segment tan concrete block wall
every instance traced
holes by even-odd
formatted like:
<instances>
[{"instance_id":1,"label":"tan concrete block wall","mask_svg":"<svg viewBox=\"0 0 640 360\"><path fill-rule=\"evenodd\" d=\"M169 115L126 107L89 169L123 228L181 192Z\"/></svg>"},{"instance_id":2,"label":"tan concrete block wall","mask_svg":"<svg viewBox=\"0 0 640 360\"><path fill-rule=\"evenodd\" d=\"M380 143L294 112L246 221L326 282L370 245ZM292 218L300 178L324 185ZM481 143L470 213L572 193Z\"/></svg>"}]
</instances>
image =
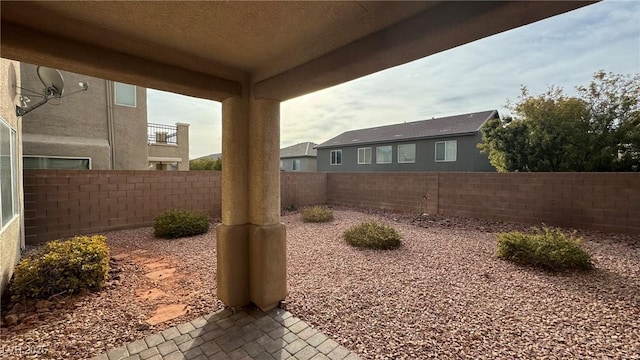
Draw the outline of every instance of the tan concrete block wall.
<instances>
[{"instance_id":1,"label":"tan concrete block wall","mask_svg":"<svg viewBox=\"0 0 640 360\"><path fill-rule=\"evenodd\" d=\"M281 172L281 180L280 184L281 190L281 206L284 207L295 205L296 206L317 205L327 203L327 173L307 172Z\"/></svg>"},{"instance_id":2,"label":"tan concrete block wall","mask_svg":"<svg viewBox=\"0 0 640 360\"><path fill-rule=\"evenodd\" d=\"M542 222L551 225L608 231L640 233L640 174L633 173L440 173L439 213L443 214L487 218L538 224Z\"/></svg>"},{"instance_id":3,"label":"tan concrete block wall","mask_svg":"<svg viewBox=\"0 0 640 360\"><path fill-rule=\"evenodd\" d=\"M152 225L154 217L165 210L174 209L184 209L205 212L213 216L221 216L221 187L220 172L144 171L82 171L60 170L26 170L24 174L25 188L25 223L26 241L31 244L81 234L101 232L118 229L139 227Z\"/></svg>"},{"instance_id":4,"label":"tan concrete block wall","mask_svg":"<svg viewBox=\"0 0 640 360\"><path fill-rule=\"evenodd\" d=\"M438 195L438 178L437 173L329 173L327 184L327 197L330 204L344 205L413 211L433 214L437 213Z\"/></svg>"},{"instance_id":5,"label":"tan concrete block wall","mask_svg":"<svg viewBox=\"0 0 640 360\"><path fill-rule=\"evenodd\" d=\"M620 232L640 233L640 174L628 173L388 173L323 173L281 172L281 206L327 204L394 209L428 213L504 220L536 224L543 222L550 225ZM208 212L214 216L221 216L221 173L201 171L181 172L151 171L81 171L27 170L24 177L25 187L25 220L27 243L33 243L80 234L151 225L155 216L164 210L178 208Z\"/></svg>"}]
</instances>

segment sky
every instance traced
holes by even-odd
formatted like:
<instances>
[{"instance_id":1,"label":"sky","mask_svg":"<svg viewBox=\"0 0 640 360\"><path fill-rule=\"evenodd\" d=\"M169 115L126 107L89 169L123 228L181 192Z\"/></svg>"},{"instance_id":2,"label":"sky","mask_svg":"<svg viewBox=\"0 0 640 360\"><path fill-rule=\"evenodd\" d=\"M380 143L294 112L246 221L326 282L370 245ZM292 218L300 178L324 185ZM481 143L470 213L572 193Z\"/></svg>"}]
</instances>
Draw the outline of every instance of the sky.
<instances>
[{"instance_id":1,"label":"sky","mask_svg":"<svg viewBox=\"0 0 640 360\"><path fill-rule=\"evenodd\" d=\"M502 115L507 114L506 103L517 101L521 86L526 86L532 96L542 93L550 86L562 87L567 94L574 94L576 86L589 84L595 72L602 70L619 74L640 74L640 1L609 0L460 46L428 57L281 103L281 148L307 141L322 143L346 131L351 130L495 109ZM221 103L149 89L147 93L148 122L169 124L185 122L190 124L190 159L221 152Z\"/></svg>"}]
</instances>

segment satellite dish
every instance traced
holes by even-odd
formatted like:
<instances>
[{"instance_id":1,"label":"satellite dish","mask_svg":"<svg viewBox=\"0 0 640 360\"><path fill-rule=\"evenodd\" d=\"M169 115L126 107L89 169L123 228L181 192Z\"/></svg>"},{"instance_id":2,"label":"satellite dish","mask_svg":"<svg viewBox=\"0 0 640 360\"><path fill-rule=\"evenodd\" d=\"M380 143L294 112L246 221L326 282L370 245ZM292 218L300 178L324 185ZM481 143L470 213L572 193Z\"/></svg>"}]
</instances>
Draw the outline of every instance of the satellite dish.
<instances>
[{"instance_id":1,"label":"satellite dish","mask_svg":"<svg viewBox=\"0 0 640 360\"><path fill-rule=\"evenodd\" d=\"M42 66L37 66L37 74L39 78L45 87L44 91L46 95L51 96L58 97L62 97L64 89L64 81L62 76L60 72L56 69L46 67Z\"/></svg>"},{"instance_id":2,"label":"satellite dish","mask_svg":"<svg viewBox=\"0 0 640 360\"><path fill-rule=\"evenodd\" d=\"M42 100L28 108L26 107L28 102L31 101L25 96L21 95L20 97L24 107L16 106L16 116L22 116L54 99L59 100L58 104L62 103L64 87L64 81L62 75L59 70L42 66L37 66L37 74L44 87L42 94ZM80 89L78 90L67 94L67 96L83 91L87 91L89 86L87 82L79 82ZM24 90L34 93L36 92L26 89Z\"/></svg>"}]
</instances>

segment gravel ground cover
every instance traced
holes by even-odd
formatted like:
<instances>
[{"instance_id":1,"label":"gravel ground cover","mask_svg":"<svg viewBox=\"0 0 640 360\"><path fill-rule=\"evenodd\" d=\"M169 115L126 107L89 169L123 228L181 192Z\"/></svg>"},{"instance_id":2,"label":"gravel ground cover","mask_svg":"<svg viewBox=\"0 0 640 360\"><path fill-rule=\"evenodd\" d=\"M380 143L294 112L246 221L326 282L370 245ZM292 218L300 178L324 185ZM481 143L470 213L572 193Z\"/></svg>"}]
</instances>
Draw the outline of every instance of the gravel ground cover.
<instances>
[{"instance_id":1,"label":"gravel ground cover","mask_svg":"<svg viewBox=\"0 0 640 360\"><path fill-rule=\"evenodd\" d=\"M303 223L298 213L286 212L281 219L288 229L288 267L289 295L284 307L366 359L482 358L563 359L597 358L640 359L640 236L619 235L580 231L585 240L584 246L594 257L596 270L588 273L554 274L517 266L495 258L495 231L527 230L525 225L460 218L344 208L334 208L335 221L323 224ZM113 265L118 269L106 290L71 299L53 300L51 305L23 316L31 317L21 329L2 327L2 346L46 346L47 352L39 358L66 359L87 358L166 328L221 309L223 305L215 298L215 232L186 239L170 240L154 239L151 227L106 233L113 254L130 254ZM349 226L374 218L391 225L403 235L403 245L398 251L355 250L344 243L341 235ZM148 326L144 322L159 303L185 304L189 307L186 315L155 326ZM149 263L164 262L177 268L171 281L154 281L144 276ZM168 295L164 298L140 300L135 290L158 287Z\"/></svg>"}]
</instances>

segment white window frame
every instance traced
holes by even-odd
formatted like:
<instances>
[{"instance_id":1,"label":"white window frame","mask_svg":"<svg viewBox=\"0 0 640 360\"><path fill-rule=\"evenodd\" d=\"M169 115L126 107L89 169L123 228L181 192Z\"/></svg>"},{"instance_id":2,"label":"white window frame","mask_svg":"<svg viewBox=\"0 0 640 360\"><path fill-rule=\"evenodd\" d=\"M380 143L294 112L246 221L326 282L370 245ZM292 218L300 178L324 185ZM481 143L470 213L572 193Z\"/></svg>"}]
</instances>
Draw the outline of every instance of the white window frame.
<instances>
[{"instance_id":1,"label":"white window frame","mask_svg":"<svg viewBox=\"0 0 640 360\"><path fill-rule=\"evenodd\" d=\"M18 216L19 210L19 205L18 201L19 197L17 185L18 181L17 172L18 174L17 147L17 131L0 116L0 131L7 131L9 135L9 154L0 154L0 157L8 156L9 160L9 173L11 190L10 188L11 198L11 212L10 217L4 220L6 214L2 214L2 193L0 190L0 231L2 230ZM0 151L2 149L0 145Z\"/></svg>"},{"instance_id":2,"label":"white window frame","mask_svg":"<svg viewBox=\"0 0 640 360\"><path fill-rule=\"evenodd\" d=\"M435 155L434 153L435 162L453 162L457 161L457 140L449 140L447 141L441 141L435 142ZM438 159L437 152L438 143L439 144L444 144L445 150L444 155L444 159ZM453 153L453 158L449 158L448 155L448 146L453 145L454 152Z\"/></svg>"},{"instance_id":3,"label":"white window frame","mask_svg":"<svg viewBox=\"0 0 640 360\"><path fill-rule=\"evenodd\" d=\"M114 102L116 105L129 107L133 107L133 108L137 107L137 89L135 85L126 84L124 83L114 82ZM132 87L133 89L133 104L129 103L118 102L118 88L119 86L123 86Z\"/></svg>"},{"instance_id":4,"label":"white window frame","mask_svg":"<svg viewBox=\"0 0 640 360\"><path fill-rule=\"evenodd\" d=\"M300 171L300 168L301 164L300 159L293 159L292 162L292 171ZM296 165L297 163L297 167Z\"/></svg>"},{"instance_id":5,"label":"white window frame","mask_svg":"<svg viewBox=\"0 0 640 360\"><path fill-rule=\"evenodd\" d=\"M370 147L367 147L363 148L358 148L357 150L358 154L357 159L357 164L361 165L364 164L371 164L372 156L372 148ZM367 149L369 154L368 161L367 160ZM361 158L361 151L362 149L362 154L363 156Z\"/></svg>"},{"instance_id":6,"label":"white window frame","mask_svg":"<svg viewBox=\"0 0 640 360\"><path fill-rule=\"evenodd\" d=\"M413 144L400 144L398 145L397 154L397 162L400 163L415 163L416 157L416 145L415 143ZM409 161L401 159L401 155L404 151L400 150L404 148L412 148L413 150L413 159Z\"/></svg>"},{"instance_id":7,"label":"white window frame","mask_svg":"<svg viewBox=\"0 0 640 360\"><path fill-rule=\"evenodd\" d=\"M340 149L336 149L338 150L331 150L330 153L330 164L333 165L342 165L342 150ZM340 161L338 163L338 156L337 154L339 154ZM334 154L336 154L336 155L334 159Z\"/></svg>"},{"instance_id":8,"label":"white window frame","mask_svg":"<svg viewBox=\"0 0 640 360\"><path fill-rule=\"evenodd\" d=\"M92 158L90 157L78 157L58 156L38 155L24 155L23 158L34 158L43 159L43 158L47 159L51 158L52 159L61 159L80 160L88 160L89 171L90 170L92 169Z\"/></svg>"},{"instance_id":9,"label":"white window frame","mask_svg":"<svg viewBox=\"0 0 640 360\"><path fill-rule=\"evenodd\" d=\"M393 146L391 145L386 145L382 146L377 146L376 149L376 164L392 164L393 162ZM380 150L383 148L390 148L391 152L390 154L389 161L387 162L382 162L380 158Z\"/></svg>"}]
</instances>

